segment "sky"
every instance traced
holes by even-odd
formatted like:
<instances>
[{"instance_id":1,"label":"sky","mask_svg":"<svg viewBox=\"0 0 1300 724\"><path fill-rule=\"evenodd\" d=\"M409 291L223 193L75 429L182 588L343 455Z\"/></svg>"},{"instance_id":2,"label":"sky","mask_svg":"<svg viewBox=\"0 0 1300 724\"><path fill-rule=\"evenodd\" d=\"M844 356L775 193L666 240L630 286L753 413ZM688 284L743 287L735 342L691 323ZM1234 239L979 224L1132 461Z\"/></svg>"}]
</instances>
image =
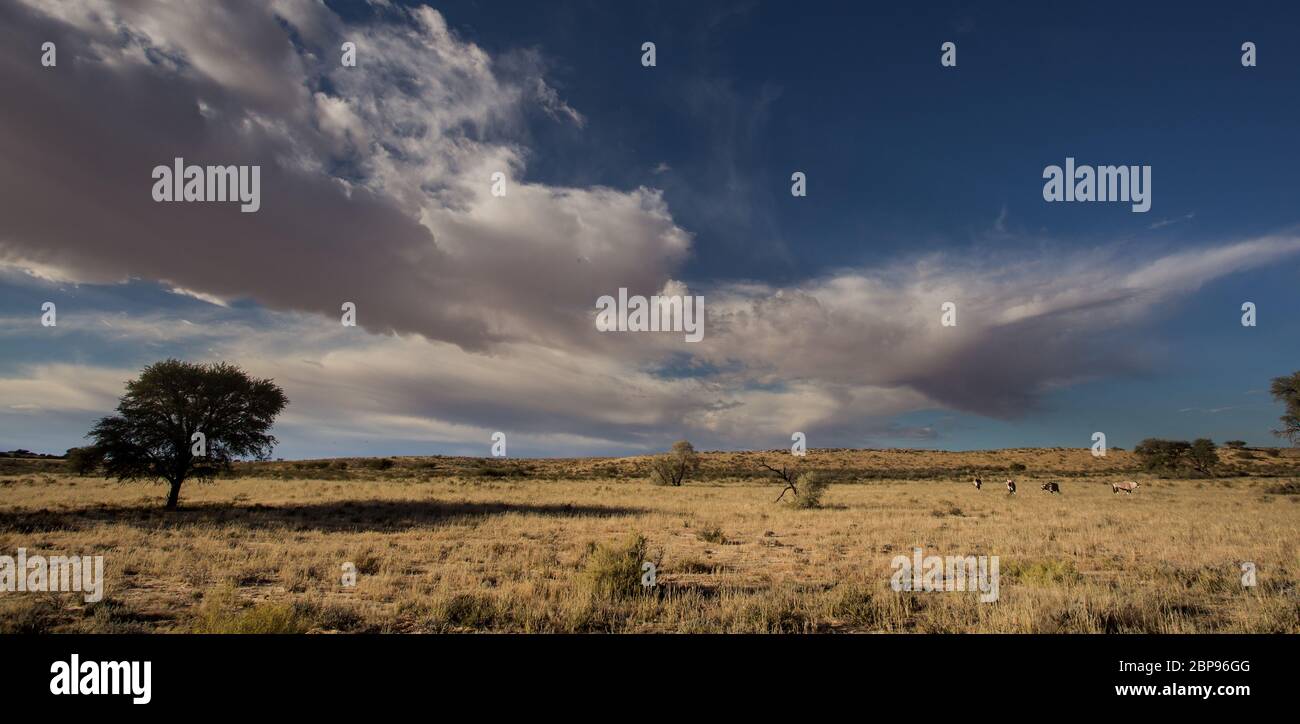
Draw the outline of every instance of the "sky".
<instances>
[{"instance_id":1,"label":"sky","mask_svg":"<svg viewBox=\"0 0 1300 724\"><path fill-rule=\"evenodd\" d=\"M1094 431L1123 448L1147 437L1235 439L1271 446L1282 408L1267 395L1269 379L1300 370L1300 44L1300 10L1283 3L1179 4L1178 12L1123 3L1019 3L643 2L247 2L179 4L98 0L13 0L0 6L0 448L60 452L77 444L145 365L165 358L233 362L284 387L291 403L275 426L278 458L489 453L492 432L505 432L510 456L640 455L688 438L700 449L777 449L803 431L810 447L969 449L1042 446L1091 447ZM156 202L152 170L179 157L195 164L259 166L260 209L244 214L236 202ZM704 338L688 343L681 332L600 332L596 300L619 292L703 297ZM1046 202L1044 170L1075 163L1150 167L1150 210L1137 214L1127 202ZM343 302L356 304L356 327L341 324ZM792 195L793 173L804 173L807 195ZM43 303L55 303L56 324L42 325ZM1243 303L1255 304L1255 326L1242 325ZM343 63L342 43L355 43L356 65ZM1244 42L1255 44L1255 65L1242 65ZM955 66L940 62L947 42L955 45ZM45 42L55 44L55 64L43 64ZM955 304L955 325L945 325L941 308Z\"/></svg>"}]
</instances>

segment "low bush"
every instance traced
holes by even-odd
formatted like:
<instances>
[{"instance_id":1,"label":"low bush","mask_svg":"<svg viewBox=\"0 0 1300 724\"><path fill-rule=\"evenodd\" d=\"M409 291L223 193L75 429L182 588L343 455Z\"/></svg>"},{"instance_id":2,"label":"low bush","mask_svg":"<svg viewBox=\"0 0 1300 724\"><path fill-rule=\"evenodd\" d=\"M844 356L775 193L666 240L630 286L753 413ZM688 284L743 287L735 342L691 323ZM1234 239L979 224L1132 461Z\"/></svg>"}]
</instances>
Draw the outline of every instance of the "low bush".
<instances>
[{"instance_id":1,"label":"low bush","mask_svg":"<svg viewBox=\"0 0 1300 724\"><path fill-rule=\"evenodd\" d=\"M828 477L816 471L809 471L799 475L796 481L796 492L791 501L791 505L796 508L803 509L815 508L820 506L822 497L830 485L830 481Z\"/></svg>"},{"instance_id":2,"label":"low bush","mask_svg":"<svg viewBox=\"0 0 1300 724\"><path fill-rule=\"evenodd\" d=\"M632 534L624 542L590 546L582 572L582 579L594 597L607 600L615 600L636 595L641 589L642 564L646 560L647 540L639 534Z\"/></svg>"}]
</instances>

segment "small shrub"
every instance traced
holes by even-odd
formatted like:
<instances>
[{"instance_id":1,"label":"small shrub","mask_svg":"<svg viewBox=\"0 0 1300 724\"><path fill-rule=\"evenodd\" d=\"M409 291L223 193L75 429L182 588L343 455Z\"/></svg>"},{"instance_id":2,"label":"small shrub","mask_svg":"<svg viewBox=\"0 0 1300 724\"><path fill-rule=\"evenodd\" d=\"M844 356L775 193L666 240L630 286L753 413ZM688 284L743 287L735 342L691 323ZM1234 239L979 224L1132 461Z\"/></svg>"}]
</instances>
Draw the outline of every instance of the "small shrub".
<instances>
[{"instance_id":1,"label":"small shrub","mask_svg":"<svg viewBox=\"0 0 1300 724\"><path fill-rule=\"evenodd\" d=\"M241 607L233 588L224 587L208 593L197 610L192 629L194 633L237 634L305 634L314 624L305 610L288 603L259 603L245 608Z\"/></svg>"},{"instance_id":2,"label":"small shrub","mask_svg":"<svg viewBox=\"0 0 1300 724\"><path fill-rule=\"evenodd\" d=\"M697 537L703 541L720 545L726 542L725 536L720 526L716 525L712 525L703 528L697 532Z\"/></svg>"},{"instance_id":3,"label":"small shrub","mask_svg":"<svg viewBox=\"0 0 1300 724\"><path fill-rule=\"evenodd\" d=\"M517 464L498 464L487 462L481 462L470 471L471 475L479 477L526 477L527 473L524 468Z\"/></svg>"},{"instance_id":4,"label":"small shrub","mask_svg":"<svg viewBox=\"0 0 1300 724\"><path fill-rule=\"evenodd\" d=\"M305 634L311 627L311 622L302 615L300 611L291 604L283 603L260 603L242 611L221 613L211 613L201 617L195 627L195 633L242 634Z\"/></svg>"},{"instance_id":5,"label":"small shrub","mask_svg":"<svg viewBox=\"0 0 1300 724\"><path fill-rule=\"evenodd\" d=\"M633 534L623 542L593 546L588 555L582 574L582 579L594 597L609 600L616 600L634 595L641 590L642 563L646 560L647 540L639 534Z\"/></svg>"},{"instance_id":6,"label":"small shrub","mask_svg":"<svg viewBox=\"0 0 1300 724\"><path fill-rule=\"evenodd\" d=\"M824 494L831 483L827 477L815 471L810 471L801 474L797 479L796 484L797 491L791 501L793 508L806 509L818 507Z\"/></svg>"},{"instance_id":7,"label":"small shrub","mask_svg":"<svg viewBox=\"0 0 1300 724\"><path fill-rule=\"evenodd\" d=\"M887 624L886 617L879 602L875 600L871 592L861 585L849 583L836 586L830 597L830 612L832 616L844 619L850 624L879 630Z\"/></svg>"},{"instance_id":8,"label":"small shrub","mask_svg":"<svg viewBox=\"0 0 1300 724\"><path fill-rule=\"evenodd\" d=\"M104 598L97 602L87 604L82 613L82 620L76 623L72 631L79 633L106 634L146 634L151 632L148 619L119 601L109 598Z\"/></svg>"},{"instance_id":9,"label":"small shrub","mask_svg":"<svg viewBox=\"0 0 1300 724\"><path fill-rule=\"evenodd\" d=\"M1007 561L1001 565L1001 574L1012 580L1026 584L1046 587L1080 582L1083 578L1072 560L1060 559L1044 559L1035 561Z\"/></svg>"},{"instance_id":10,"label":"small shrub","mask_svg":"<svg viewBox=\"0 0 1300 724\"><path fill-rule=\"evenodd\" d=\"M432 615L435 628L457 628L490 629L497 618L497 607L493 599L485 595L461 593L437 601L433 607Z\"/></svg>"},{"instance_id":11,"label":"small shrub","mask_svg":"<svg viewBox=\"0 0 1300 724\"><path fill-rule=\"evenodd\" d=\"M364 575L373 575L379 573L382 567L383 559L372 550L364 550L354 556L352 561L356 568L357 573Z\"/></svg>"},{"instance_id":12,"label":"small shrub","mask_svg":"<svg viewBox=\"0 0 1300 724\"><path fill-rule=\"evenodd\" d=\"M1214 567L1181 568L1165 565L1157 569L1157 574L1184 589L1195 591L1208 595L1212 594L1217 595L1230 594L1241 591L1240 572L1234 568Z\"/></svg>"},{"instance_id":13,"label":"small shrub","mask_svg":"<svg viewBox=\"0 0 1300 724\"><path fill-rule=\"evenodd\" d=\"M260 603L246 610L236 619L234 629L238 633L283 634L297 634L306 633L314 623L300 608L288 603Z\"/></svg>"},{"instance_id":14,"label":"small shrub","mask_svg":"<svg viewBox=\"0 0 1300 724\"><path fill-rule=\"evenodd\" d=\"M366 628L364 618L354 609L348 606L337 604L327 604L315 612L315 617L318 626L324 630L348 632L360 631Z\"/></svg>"},{"instance_id":15,"label":"small shrub","mask_svg":"<svg viewBox=\"0 0 1300 724\"><path fill-rule=\"evenodd\" d=\"M64 603L59 597L52 595L37 596L33 594L19 598L13 598L0 608L0 634L40 634L49 633L64 620Z\"/></svg>"}]
</instances>

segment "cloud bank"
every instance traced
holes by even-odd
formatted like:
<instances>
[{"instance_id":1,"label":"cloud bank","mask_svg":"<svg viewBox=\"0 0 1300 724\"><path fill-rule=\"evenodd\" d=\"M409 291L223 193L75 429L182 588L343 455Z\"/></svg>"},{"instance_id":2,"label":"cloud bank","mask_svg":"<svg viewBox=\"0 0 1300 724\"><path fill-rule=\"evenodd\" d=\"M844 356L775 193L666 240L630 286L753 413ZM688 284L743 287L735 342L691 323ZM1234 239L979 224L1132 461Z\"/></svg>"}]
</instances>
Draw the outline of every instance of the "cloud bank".
<instances>
[{"instance_id":1,"label":"cloud bank","mask_svg":"<svg viewBox=\"0 0 1300 724\"><path fill-rule=\"evenodd\" d=\"M281 381L293 402L284 424L318 438L364 436L437 441L486 440L485 431L504 429L530 437L536 446L595 452L629 446L653 449L681 436L718 446L776 447L801 429L822 444L860 444L872 435L926 438L933 430L897 426L892 416L939 407L1002 419L1022 415L1056 387L1149 368L1160 346L1141 332L1173 303L1218 277L1278 262L1300 252L1300 236L1279 235L1139 258L1112 248L999 258L951 254L901 260L880 268L838 270L788 286L723 279L688 290L706 297L705 339L690 346L677 334L599 334L593 324L595 299L625 286L635 293L684 293L692 241L656 188L559 187L529 180L526 125L539 119L581 128L592 122L545 80L545 60L532 50L497 59L456 34L435 9L387 10L364 22L347 24L320 3L296 0L244 4L25 0L0 6L0 81L19 102L0 105L0 186L10 212L0 218L0 262L53 283L118 284L139 278L217 306L247 299L272 314L253 323L223 305L187 326L166 314L113 327L66 315L57 333L124 343L174 335L173 348L195 356L227 358ZM114 384L137 370L51 361L0 376L0 392L12 416L107 408ZM262 209L245 215L234 205L153 203L150 169L179 156L192 163L262 165ZM31 38L49 39L59 47L57 68L40 67ZM355 302L361 329L339 328L340 304ZM0 320L0 335L20 340L31 320ZM343 42L357 44L357 67L339 64ZM940 306L957 304L957 326L940 325ZM496 172L506 175L506 196L490 193Z\"/></svg>"}]
</instances>

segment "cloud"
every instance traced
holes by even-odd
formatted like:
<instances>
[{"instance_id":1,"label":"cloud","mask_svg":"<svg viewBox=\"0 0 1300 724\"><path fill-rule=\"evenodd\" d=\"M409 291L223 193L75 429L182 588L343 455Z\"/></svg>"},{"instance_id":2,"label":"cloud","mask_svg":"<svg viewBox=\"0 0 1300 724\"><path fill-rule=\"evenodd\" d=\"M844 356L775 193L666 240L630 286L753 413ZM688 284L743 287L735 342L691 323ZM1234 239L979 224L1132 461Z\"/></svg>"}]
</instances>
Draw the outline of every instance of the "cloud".
<instances>
[{"instance_id":1,"label":"cloud","mask_svg":"<svg viewBox=\"0 0 1300 724\"><path fill-rule=\"evenodd\" d=\"M75 335L85 347L96 337L121 349L164 343L185 359L233 359L258 375L276 378L292 400L282 437L337 451L368 441L414 449L443 444L479 449L492 431L505 430L518 447L553 454L657 450L684 436L706 447L779 447L798 429L822 446L859 445L882 439L936 440L943 432L926 425L899 425L897 415L923 410L951 409L1010 419L1037 408L1050 391L1085 380L1145 371L1157 365L1162 349L1143 329L1189 291L1215 277L1300 250L1300 239L1280 237L1134 261L1131 250L1047 253L1016 265L985 257L931 256L876 269L852 269L783 289L757 283L718 285L704 290L709 317L703 342L687 346L678 335L603 335L601 352L529 341L502 343L486 354L416 335L373 335L314 314L277 313L236 320L245 311L209 306L186 311L192 326L163 315L113 316L114 328L94 324L97 315L64 314L58 334ZM0 381L0 392L27 390L13 399L50 410L108 403L107 391L92 400L81 389L85 378L118 381L130 376L125 370L69 365L31 367ZM32 328L31 319L0 320L0 334L17 335ZM958 304L957 327L940 325L940 304L951 299Z\"/></svg>"},{"instance_id":2,"label":"cloud","mask_svg":"<svg viewBox=\"0 0 1300 724\"><path fill-rule=\"evenodd\" d=\"M395 12L399 19L347 27L321 4L304 2L208 4L58 2L9 5L0 10L0 73L7 88L30 101L0 108L0 186L13 190L0 231L0 259L48 278L103 283L143 277L220 300L250 299L274 309L336 315L343 301L357 303L359 323L371 331L414 333L479 351L503 343L574 336L588 306L612 284L656 290L689 252L690 237L674 224L660 193L654 189L566 188L531 183L526 176L526 151L513 142L530 108L580 126L585 120L536 74L535 55L520 54L503 70L479 47L459 39L430 7ZM152 202L150 169L177 156L191 163L256 164L262 167L262 210L240 214L235 205ZM42 68L26 51L31 37L50 37L62 49L58 68ZM338 49L344 39L358 43L358 67L342 67ZM495 172L509 176L504 199L489 193Z\"/></svg>"},{"instance_id":3,"label":"cloud","mask_svg":"<svg viewBox=\"0 0 1300 724\"><path fill-rule=\"evenodd\" d=\"M0 397L11 412L30 413L63 411L106 412L115 407L125 381L135 376L134 371L100 368L87 368L80 365L57 363L27 368L23 376L0 377Z\"/></svg>"},{"instance_id":4,"label":"cloud","mask_svg":"<svg viewBox=\"0 0 1300 724\"><path fill-rule=\"evenodd\" d=\"M995 220L992 229L992 233L1002 236L1008 234L1007 225L1009 211L1005 203L1001 208L999 215Z\"/></svg>"},{"instance_id":5,"label":"cloud","mask_svg":"<svg viewBox=\"0 0 1300 724\"><path fill-rule=\"evenodd\" d=\"M1300 237L1282 234L1160 254L1116 246L1080 251L1043 244L1035 254L944 253L834 271L787 285L731 280L682 282L693 243L657 189L550 186L528 178L528 119L582 127L591 122L545 81L545 58L531 49L496 57L460 38L435 10L387 7L374 22L347 26L321 3L120 3L60 0L0 5L0 83L27 102L0 104L0 187L8 191L0 221L0 263L24 270L35 284L119 285L140 278L209 305L187 305L183 317L156 310L133 315L60 308L59 327L44 333L94 349L139 350L142 365L162 350L194 359L229 359L283 384L292 401L282 423L299 438L343 445L359 439L477 444L498 429L552 452L658 448L685 436L704 446L784 446L795 429L822 445L851 445L878 438L934 439L935 428L896 423L899 414L940 408L1010 419L1036 409L1050 391L1079 382L1151 369L1164 351L1147 326L1211 279L1276 263L1300 252ZM137 373L115 363L25 365L0 378L4 416L110 410L123 381ZM243 215L234 204L154 204L149 170L178 156L190 162L262 165L262 209ZM600 334L594 329L594 301L622 287L641 293L703 294L707 315L704 341L687 345L680 334ZM745 187L734 171L779 89L767 88L757 106L740 106L725 83L704 79L689 84L687 108L728 139L706 163L720 188ZM744 229L768 228L770 219L741 193L708 213ZM32 59L30 37L58 42L59 66L48 70ZM0 319L6 342L34 335L29 319ZM337 50L345 39L358 44L358 67L343 68ZM355 302L360 330L339 325L340 305ZM940 305L957 304L957 326L940 325ZM506 196L491 195L491 176L506 174ZM994 229L1008 236L1005 207Z\"/></svg>"},{"instance_id":6,"label":"cloud","mask_svg":"<svg viewBox=\"0 0 1300 724\"><path fill-rule=\"evenodd\" d=\"M1148 229L1154 230L1162 228L1185 221L1191 220L1195 218L1195 212L1191 212L1180 217L1170 219L1168 218L1159 220L1149 225Z\"/></svg>"},{"instance_id":7,"label":"cloud","mask_svg":"<svg viewBox=\"0 0 1300 724\"><path fill-rule=\"evenodd\" d=\"M1044 392L1082 381L1149 369L1161 351L1156 342L1140 334L1144 325L1166 313L1170 303L1223 275L1269 265L1300 252L1300 236L1272 236L1215 247L1182 251L1144 259L1115 247L1080 252L1048 248L1035 257L1021 252L1015 258L944 254L898 262L875 270L851 269L783 289L761 284L723 286L707 295L709 334L696 354L714 366L740 368L748 378L767 383L789 380L816 381L823 386L846 385L909 390L941 407L1008 419L1033 409ZM941 305L950 301L957 305L957 326L941 326Z\"/></svg>"},{"instance_id":8,"label":"cloud","mask_svg":"<svg viewBox=\"0 0 1300 724\"><path fill-rule=\"evenodd\" d=\"M230 306L227 301L213 295L177 287L173 287L169 291L174 294L190 297L218 306L226 307Z\"/></svg>"}]
</instances>

